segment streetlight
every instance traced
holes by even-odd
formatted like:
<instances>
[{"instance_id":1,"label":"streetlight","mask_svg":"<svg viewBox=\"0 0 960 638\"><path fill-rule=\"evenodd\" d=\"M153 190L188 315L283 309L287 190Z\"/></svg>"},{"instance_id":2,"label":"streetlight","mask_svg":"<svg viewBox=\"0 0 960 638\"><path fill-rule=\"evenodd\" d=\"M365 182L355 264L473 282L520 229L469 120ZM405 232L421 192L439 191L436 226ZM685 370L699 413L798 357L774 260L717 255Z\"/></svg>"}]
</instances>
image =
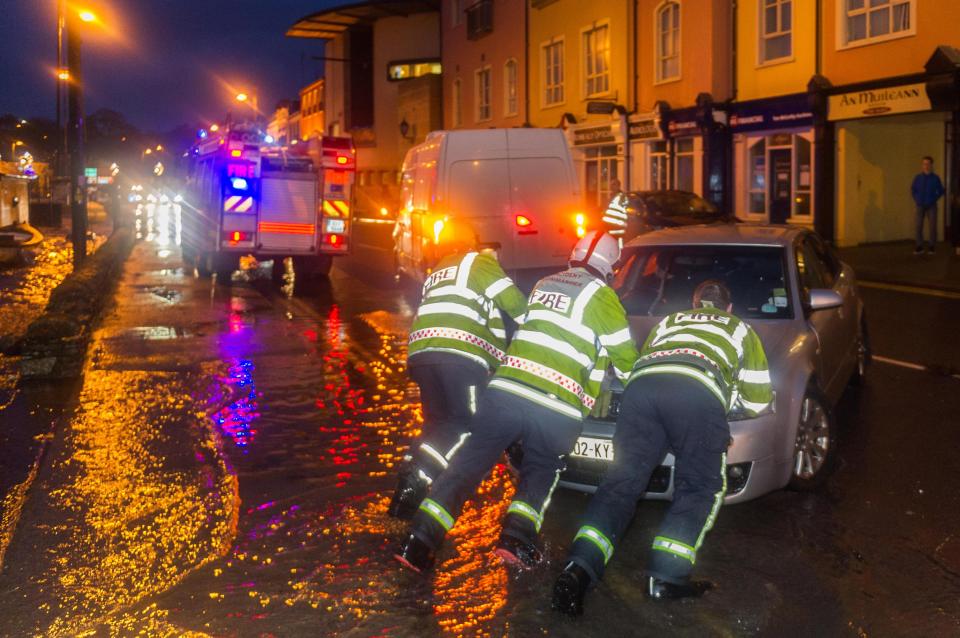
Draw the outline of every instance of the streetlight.
<instances>
[{"instance_id":1,"label":"streetlight","mask_svg":"<svg viewBox=\"0 0 960 638\"><path fill-rule=\"evenodd\" d=\"M92 11L88 10L80 10L77 14L80 20L86 23L91 23L97 21L97 16Z\"/></svg>"}]
</instances>

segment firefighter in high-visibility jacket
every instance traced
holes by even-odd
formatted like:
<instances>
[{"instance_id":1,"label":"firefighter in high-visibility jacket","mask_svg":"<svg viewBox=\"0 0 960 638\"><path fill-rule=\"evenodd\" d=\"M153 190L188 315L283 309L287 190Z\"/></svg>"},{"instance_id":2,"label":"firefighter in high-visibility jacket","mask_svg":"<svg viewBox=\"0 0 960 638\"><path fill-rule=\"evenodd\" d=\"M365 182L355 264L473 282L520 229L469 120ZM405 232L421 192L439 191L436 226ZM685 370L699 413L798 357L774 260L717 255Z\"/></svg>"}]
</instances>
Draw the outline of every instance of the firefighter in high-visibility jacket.
<instances>
[{"instance_id":1,"label":"firefighter in high-visibility jacket","mask_svg":"<svg viewBox=\"0 0 960 638\"><path fill-rule=\"evenodd\" d=\"M507 563L530 568L542 559L537 540L545 512L563 468L563 457L571 451L581 430L583 417L590 412L609 363L624 380L638 357L622 304L607 282L621 253L615 238L593 231L579 241L571 254L569 269L538 281L529 298L527 313L480 402L480 406L472 422L471 435L443 473L434 482L428 496L419 507L410 533L396 557L406 566L422 572L432 568L435 554L466 501L509 444L522 440L523 452L518 487L507 513L495 552Z\"/></svg>"},{"instance_id":2,"label":"firefighter in high-visibility jacket","mask_svg":"<svg viewBox=\"0 0 960 638\"><path fill-rule=\"evenodd\" d=\"M413 516L433 481L447 465L468 436L470 421L476 409L479 394L504 355L506 336L502 312L519 322L526 311L526 297L506 274L493 254L476 252L476 240L471 228L449 221L439 227L436 242L437 253L446 253L434 265L422 288L422 300L414 320L409 338L408 367L411 378L419 385L424 419L421 435L414 443L399 476L398 484L388 509L390 516L408 519Z\"/></svg>"},{"instance_id":3,"label":"firefighter in high-visibility jacket","mask_svg":"<svg viewBox=\"0 0 960 638\"><path fill-rule=\"evenodd\" d=\"M653 599L699 596L711 585L689 578L706 533L712 528L726 492L726 452L731 438L726 414L735 407L757 416L771 405L772 393L766 357L758 335L746 324L733 315L730 291L718 279L702 282L693 293L693 309L669 315L652 330L623 392L613 443L614 459L587 508L584 521L576 535L566 567L554 585L553 608L572 615L581 614L585 592L598 581L631 520L652 473L668 451L675 455L673 500L654 539L647 564L644 594Z\"/></svg>"}]
</instances>

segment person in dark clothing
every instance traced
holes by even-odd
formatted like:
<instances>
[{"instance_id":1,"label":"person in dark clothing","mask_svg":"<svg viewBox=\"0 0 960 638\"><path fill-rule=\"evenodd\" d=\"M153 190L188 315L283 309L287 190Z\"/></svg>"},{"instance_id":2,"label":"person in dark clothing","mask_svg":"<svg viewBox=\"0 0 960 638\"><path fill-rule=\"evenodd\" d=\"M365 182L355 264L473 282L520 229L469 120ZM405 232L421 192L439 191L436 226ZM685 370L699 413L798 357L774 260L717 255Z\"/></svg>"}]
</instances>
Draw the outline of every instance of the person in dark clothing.
<instances>
[{"instance_id":1,"label":"person in dark clothing","mask_svg":"<svg viewBox=\"0 0 960 638\"><path fill-rule=\"evenodd\" d=\"M913 180L911 187L911 193L916 206L916 225L915 248L914 254L922 254L924 241L923 228L924 222L928 221L930 229L930 241L927 250L928 254L933 254L937 240L937 214L938 200L944 195L945 191L941 180L933 171L933 158L925 155L922 159L922 170Z\"/></svg>"}]
</instances>

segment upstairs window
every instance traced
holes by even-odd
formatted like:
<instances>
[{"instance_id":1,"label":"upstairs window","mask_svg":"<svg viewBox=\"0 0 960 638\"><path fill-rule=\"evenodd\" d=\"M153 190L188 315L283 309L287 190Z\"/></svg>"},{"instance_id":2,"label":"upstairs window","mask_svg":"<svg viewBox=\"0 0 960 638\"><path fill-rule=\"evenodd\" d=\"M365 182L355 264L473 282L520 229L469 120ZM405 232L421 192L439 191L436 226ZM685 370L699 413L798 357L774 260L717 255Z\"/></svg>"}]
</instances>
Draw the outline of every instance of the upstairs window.
<instances>
[{"instance_id":1,"label":"upstairs window","mask_svg":"<svg viewBox=\"0 0 960 638\"><path fill-rule=\"evenodd\" d=\"M452 28L458 27L462 22L464 13L463 0L449 0L451 24Z\"/></svg>"},{"instance_id":2,"label":"upstairs window","mask_svg":"<svg viewBox=\"0 0 960 638\"><path fill-rule=\"evenodd\" d=\"M493 4L492 0L478 0L471 5L466 9L467 25L467 37L471 40L475 40L493 31Z\"/></svg>"},{"instance_id":3,"label":"upstairs window","mask_svg":"<svg viewBox=\"0 0 960 638\"><path fill-rule=\"evenodd\" d=\"M844 13L842 45L854 45L906 36L915 33L915 18L916 0L843 0Z\"/></svg>"},{"instance_id":4,"label":"upstairs window","mask_svg":"<svg viewBox=\"0 0 960 638\"><path fill-rule=\"evenodd\" d=\"M583 32L584 74L585 85L584 90L586 97L605 93L609 91L610 73L609 29L607 25L602 25Z\"/></svg>"},{"instance_id":5,"label":"upstairs window","mask_svg":"<svg viewBox=\"0 0 960 638\"><path fill-rule=\"evenodd\" d=\"M518 62L514 59L509 59L504 66L504 116L510 116L517 115L518 111Z\"/></svg>"},{"instance_id":6,"label":"upstairs window","mask_svg":"<svg viewBox=\"0 0 960 638\"><path fill-rule=\"evenodd\" d=\"M792 53L792 0L760 0L760 60L761 64L791 57Z\"/></svg>"},{"instance_id":7,"label":"upstairs window","mask_svg":"<svg viewBox=\"0 0 960 638\"><path fill-rule=\"evenodd\" d=\"M475 118L477 122L483 122L491 119L491 67L486 67L477 71L475 75L475 101L476 107Z\"/></svg>"},{"instance_id":8,"label":"upstairs window","mask_svg":"<svg viewBox=\"0 0 960 638\"><path fill-rule=\"evenodd\" d=\"M661 82L680 78L680 6L678 2L669 1L660 5L656 11L655 17L656 33L656 81Z\"/></svg>"},{"instance_id":9,"label":"upstairs window","mask_svg":"<svg viewBox=\"0 0 960 638\"><path fill-rule=\"evenodd\" d=\"M563 103L565 98L564 93L564 41L561 39L544 44L541 49L543 64L543 106L551 106Z\"/></svg>"}]
</instances>

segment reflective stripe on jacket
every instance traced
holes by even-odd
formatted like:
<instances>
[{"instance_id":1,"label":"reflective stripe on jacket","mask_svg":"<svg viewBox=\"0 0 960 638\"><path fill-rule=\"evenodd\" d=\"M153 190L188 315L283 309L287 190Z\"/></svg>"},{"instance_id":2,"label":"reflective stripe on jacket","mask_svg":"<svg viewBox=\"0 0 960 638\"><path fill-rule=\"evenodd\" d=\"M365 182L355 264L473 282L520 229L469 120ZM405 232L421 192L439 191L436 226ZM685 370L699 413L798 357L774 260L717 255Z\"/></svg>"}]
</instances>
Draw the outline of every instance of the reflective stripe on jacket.
<instances>
[{"instance_id":1,"label":"reflective stripe on jacket","mask_svg":"<svg viewBox=\"0 0 960 638\"><path fill-rule=\"evenodd\" d=\"M604 282L583 268L572 268L540 280L529 297L527 313L507 352L503 363L496 373L491 385L541 403L571 416L581 417L590 413L608 366L611 362L618 377L625 379L638 356L623 307L615 292Z\"/></svg>"},{"instance_id":2,"label":"reflective stripe on jacket","mask_svg":"<svg viewBox=\"0 0 960 638\"><path fill-rule=\"evenodd\" d=\"M450 352L478 362L489 370L495 369L504 355L506 337L501 310L520 323L526 310L525 296L506 275L496 259L490 255L471 252L464 255L451 255L442 259L423 284L421 304L414 319L409 341L408 358L422 352Z\"/></svg>"},{"instance_id":3,"label":"reflective stripe on jacket","mask_svg":"<svg viewBox=\"0 0 960 638\"><path fill-rule=\"evenodd\" d=\"M759 338L750 326L731 314L712 308L703 308L674 313L661 321L649 334L628 383L639 376L657 373L681 374L698 380L714 393L728 411L736 407L744 409L748 414L756 415L768 408L772 398L771 382L766 356Z\"/></svg>"}]
</instances>

